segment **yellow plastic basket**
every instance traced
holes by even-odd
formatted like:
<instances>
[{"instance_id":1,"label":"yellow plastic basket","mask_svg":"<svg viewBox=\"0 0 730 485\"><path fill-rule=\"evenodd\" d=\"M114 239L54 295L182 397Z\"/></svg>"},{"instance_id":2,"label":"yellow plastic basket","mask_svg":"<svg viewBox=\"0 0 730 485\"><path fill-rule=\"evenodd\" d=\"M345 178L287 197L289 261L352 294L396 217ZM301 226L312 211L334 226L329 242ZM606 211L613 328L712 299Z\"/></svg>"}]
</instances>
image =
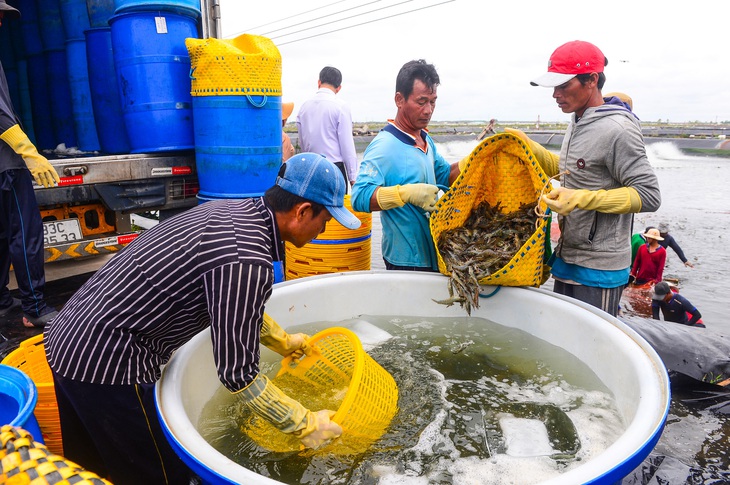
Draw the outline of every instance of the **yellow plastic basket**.
<instances>
[{"instance_id":1,"label":"yellow plastic basket","mask_svg":"<svg viewBox=\"0 0 730 485\"><path fill-rule=\"evenodd\" d=\"M537 205L541 192L549 181L529 147L518 137L505 133L491 136L482 141L470 154L466 165L457 179L437 204L436 211L430 215L430 229L437 252L439 269L442 274L451 276L438 249L439 236L447 230L460 227L465 223L473 208L486 200L492 207L499 203L503 213L515 212L523 204ZM531 236L504 267L479 281L480 285L511 286L540 286L549 274L544 264L546 233L550 218L542 218ZM540 202L543 214L547 208Z\"/></svg>"},{"instance_id":2,"label":"yellow plastic basket","mask_svg":"<svg viewBox=\"0 0 730 485\"><path fill-rule=\"evenodd\" d=\"M339 327L333 327L316 334L309 341L319 351L298 360L283 358L278 374L272 381L291 397L298 400L314 412L320 409L337 409L332 419L343 428L343 436L327 447L328 452L340 454L361 453L368 449L372 443L383 435L397 411L398 388L391 375L364 351L358 337L350 330ZM245 427L246 432L259 445L272 451L287 452L301 450L301 445L297 438L282 433L262 419L254 416ZM308 394L327 401L317 403L318 409L313 409L308 396L302 396L302 389L309 389Z\"/></svg>"},{"instance_id":3,"label":"yellow plastic basket","mask_svg":"<svg viewBox=\"0 0 730 485\"><path fill-rule=\"evenodd\" d=\"M282 96L281 82L282 66L279 50L269 38L248 34L244 34L233 39L219 39L213 38L201 39L189 38L185 40L191 63L191 96L238 96L253 95Z\"/></svg>"},{"instance_id":4,"label":"yellow plastic basket","mask_svg":"<svg viewBox=\"0 0 730 485\"><path fill-rule=\"evenodd\" d=\"M44 443L49 450L58 455L63 455L63 449L59 414L51 370L47 361L43 341L43 335L39 334L22 342L19 347L6 356L2 361L3 364L17 368L26 374L33 380L38 392L38 399L34 413L42 433Z\"/></svg>"}]
</instances>

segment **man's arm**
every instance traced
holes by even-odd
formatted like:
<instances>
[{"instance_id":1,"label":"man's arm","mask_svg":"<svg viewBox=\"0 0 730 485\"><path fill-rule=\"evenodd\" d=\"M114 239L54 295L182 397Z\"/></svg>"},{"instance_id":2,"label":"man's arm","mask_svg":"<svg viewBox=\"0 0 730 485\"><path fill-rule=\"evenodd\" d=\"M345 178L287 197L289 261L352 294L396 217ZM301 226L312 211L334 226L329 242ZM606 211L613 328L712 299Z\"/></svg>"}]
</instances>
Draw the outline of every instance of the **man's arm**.
<instances>
[{"instance_id":1,"label":"man's arm","mask_svg":"<svg viewBox=\"0 0 730 485\"><path fill-rule=\"evenodd\" d=\"M683 263L687 263L688 261L683 251L676 241L671 235L667 234L665 237L667 244L678 256Z\"/></svg>"},{"instance_id":2,"label":"man's arm","mask_svg":"<svg viewBox=\"0 0 730 485\"><path fill-rule=\"evenodd\" d=\"M660 320L659 314L660 308L660 306L658 302L652 301L652 315L653 319L658 320Z\"/></svg>"},{"instance_id":3,"label":"man's arm","mask_svg":"<svg viewBox=\"0 0 730 485\"><path fill-rule=\"evenodd\" d=\"M700 319L702 315L701 314L697 308L695 307L693 311L689 313L691 313L692 317L689 322L690 325L693 325L697 323Z\"/></svg>"},{"instance_id":4,"label":"man's arm","mask_svg":"<svg viewBox=\"0 0 730 485\"><path fill-rule=\"evenodd\" d=\"M347 174L351 184L354 184L358 172L357 161L357 156L353 134L353 125L350 110L343 106L338 124L338 131L337 135L340 147L340 151L345 165Z\"/></svg>"}]
</instances>

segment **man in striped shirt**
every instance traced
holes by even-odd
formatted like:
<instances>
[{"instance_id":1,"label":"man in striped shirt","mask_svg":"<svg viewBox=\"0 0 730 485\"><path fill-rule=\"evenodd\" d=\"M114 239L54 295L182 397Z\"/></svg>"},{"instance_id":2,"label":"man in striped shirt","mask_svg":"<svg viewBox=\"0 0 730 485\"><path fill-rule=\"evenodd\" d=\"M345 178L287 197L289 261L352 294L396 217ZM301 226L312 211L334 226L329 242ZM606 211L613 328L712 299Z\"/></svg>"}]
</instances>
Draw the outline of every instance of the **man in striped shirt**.
<instances>
[{"instance_id":1,"label":"man in striped shirt","mask_svg":"<svg viewBox=\"0 0 730 485\"><path fill-rule=\"evenodd\" d=\"M143 484L188 483L188 470L167 442L157 418L153 388L172 352L210 325L214 356L220 380L226 388L240 396L248 406L284 432L297 435L305 446L314 447L341 434L341 428L329 419L334 411L312 412L284 394L259 372L259 343L283 355L307 353L306 334L288 334L264 315L264 305L270 296L274 279L273 262L284 259L284 240L300 248L324 231L326 222L333 217L350 230L359 227L360 221L343 206L346 185L336 165L319 155L304 152L283 163L275 184L263 197L207 202L149 229L105 265L77 291L46 330L44 343L53 374L60 416L65 456L101 476L107 476L116 484Z\"/></svg>"}]
</instances>

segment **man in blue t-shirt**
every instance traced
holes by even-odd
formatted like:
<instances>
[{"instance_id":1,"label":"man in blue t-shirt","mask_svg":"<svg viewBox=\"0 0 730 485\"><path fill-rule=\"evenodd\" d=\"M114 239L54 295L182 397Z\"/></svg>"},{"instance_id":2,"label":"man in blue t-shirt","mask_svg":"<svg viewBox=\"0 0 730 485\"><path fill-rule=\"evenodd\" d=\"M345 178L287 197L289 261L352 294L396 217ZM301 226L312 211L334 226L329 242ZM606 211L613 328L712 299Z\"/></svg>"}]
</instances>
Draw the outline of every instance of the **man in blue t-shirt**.
<instances>
[{"instance_id":1,"label":"man in blue t-shirt","mask_svg":"<svg viewBox=\"0 0 730 485\"><path fill-rule=\"evenodd\" d=\"M671 291L667 282L660 282L655 285L652 300L652 315L655 320L660 320L659 311L661 310L665 321L679 323L685 325L705 328L704 324L700 322L701 315L698 309L688 300L684 297Z\"/></svg>"},{"instance_id":2,"label":"man in blue t-shirt","mask_svg":"<svg viewBox=\"0 0 730 485\"><path fill-rule=\"evenodd\" d=\"M422 59L406 62L397 74L395 101L397 109L395 119L390 120L367 147L352 192L352 208L359 212L381 211L382 235L382 253L386 269L434 272L438 271L438 261L435 245L430 232L429 216L435 209L440 187L450 186L459 175L461 162L450 164L439 154L427 128L436 104L437 90L440 80L434 66Z\"/></svg>"}]
</instances>

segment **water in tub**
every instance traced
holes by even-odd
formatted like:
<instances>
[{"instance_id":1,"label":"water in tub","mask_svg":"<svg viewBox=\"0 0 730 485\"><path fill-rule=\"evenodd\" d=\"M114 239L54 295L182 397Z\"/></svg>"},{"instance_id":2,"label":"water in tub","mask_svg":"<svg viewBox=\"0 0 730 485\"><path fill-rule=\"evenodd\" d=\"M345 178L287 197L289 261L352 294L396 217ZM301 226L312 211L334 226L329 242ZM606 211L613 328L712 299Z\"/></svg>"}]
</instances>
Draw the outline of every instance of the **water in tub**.
<instances>
[{"instance_id":1,"label":"water in tub","mask_svg":"<svg viewBox=\"0 0 730 485\"><path fill-rule=\"evenodd\" d=\"M203 437L224 455L259 474L287 483L326 484L494 484L535 483L552 478L600 454L626 429L610 393L589 368L571 354L518 329L506 327L481 318L431 318L400 316L364 316L343 322L319 322L287 328L290 332L314 333L333 326L347 327L359 336L366 351L394 377L399 389L398 411L385 434L364 452L356 455L338 453L332 446L318 451L275 453L261 447L242 429L251 418L230 393L222 387L206 405L197 426ZM274 376L280 360L266 349L262 349L262 372Z\"/></svg>"}]
</instances>

